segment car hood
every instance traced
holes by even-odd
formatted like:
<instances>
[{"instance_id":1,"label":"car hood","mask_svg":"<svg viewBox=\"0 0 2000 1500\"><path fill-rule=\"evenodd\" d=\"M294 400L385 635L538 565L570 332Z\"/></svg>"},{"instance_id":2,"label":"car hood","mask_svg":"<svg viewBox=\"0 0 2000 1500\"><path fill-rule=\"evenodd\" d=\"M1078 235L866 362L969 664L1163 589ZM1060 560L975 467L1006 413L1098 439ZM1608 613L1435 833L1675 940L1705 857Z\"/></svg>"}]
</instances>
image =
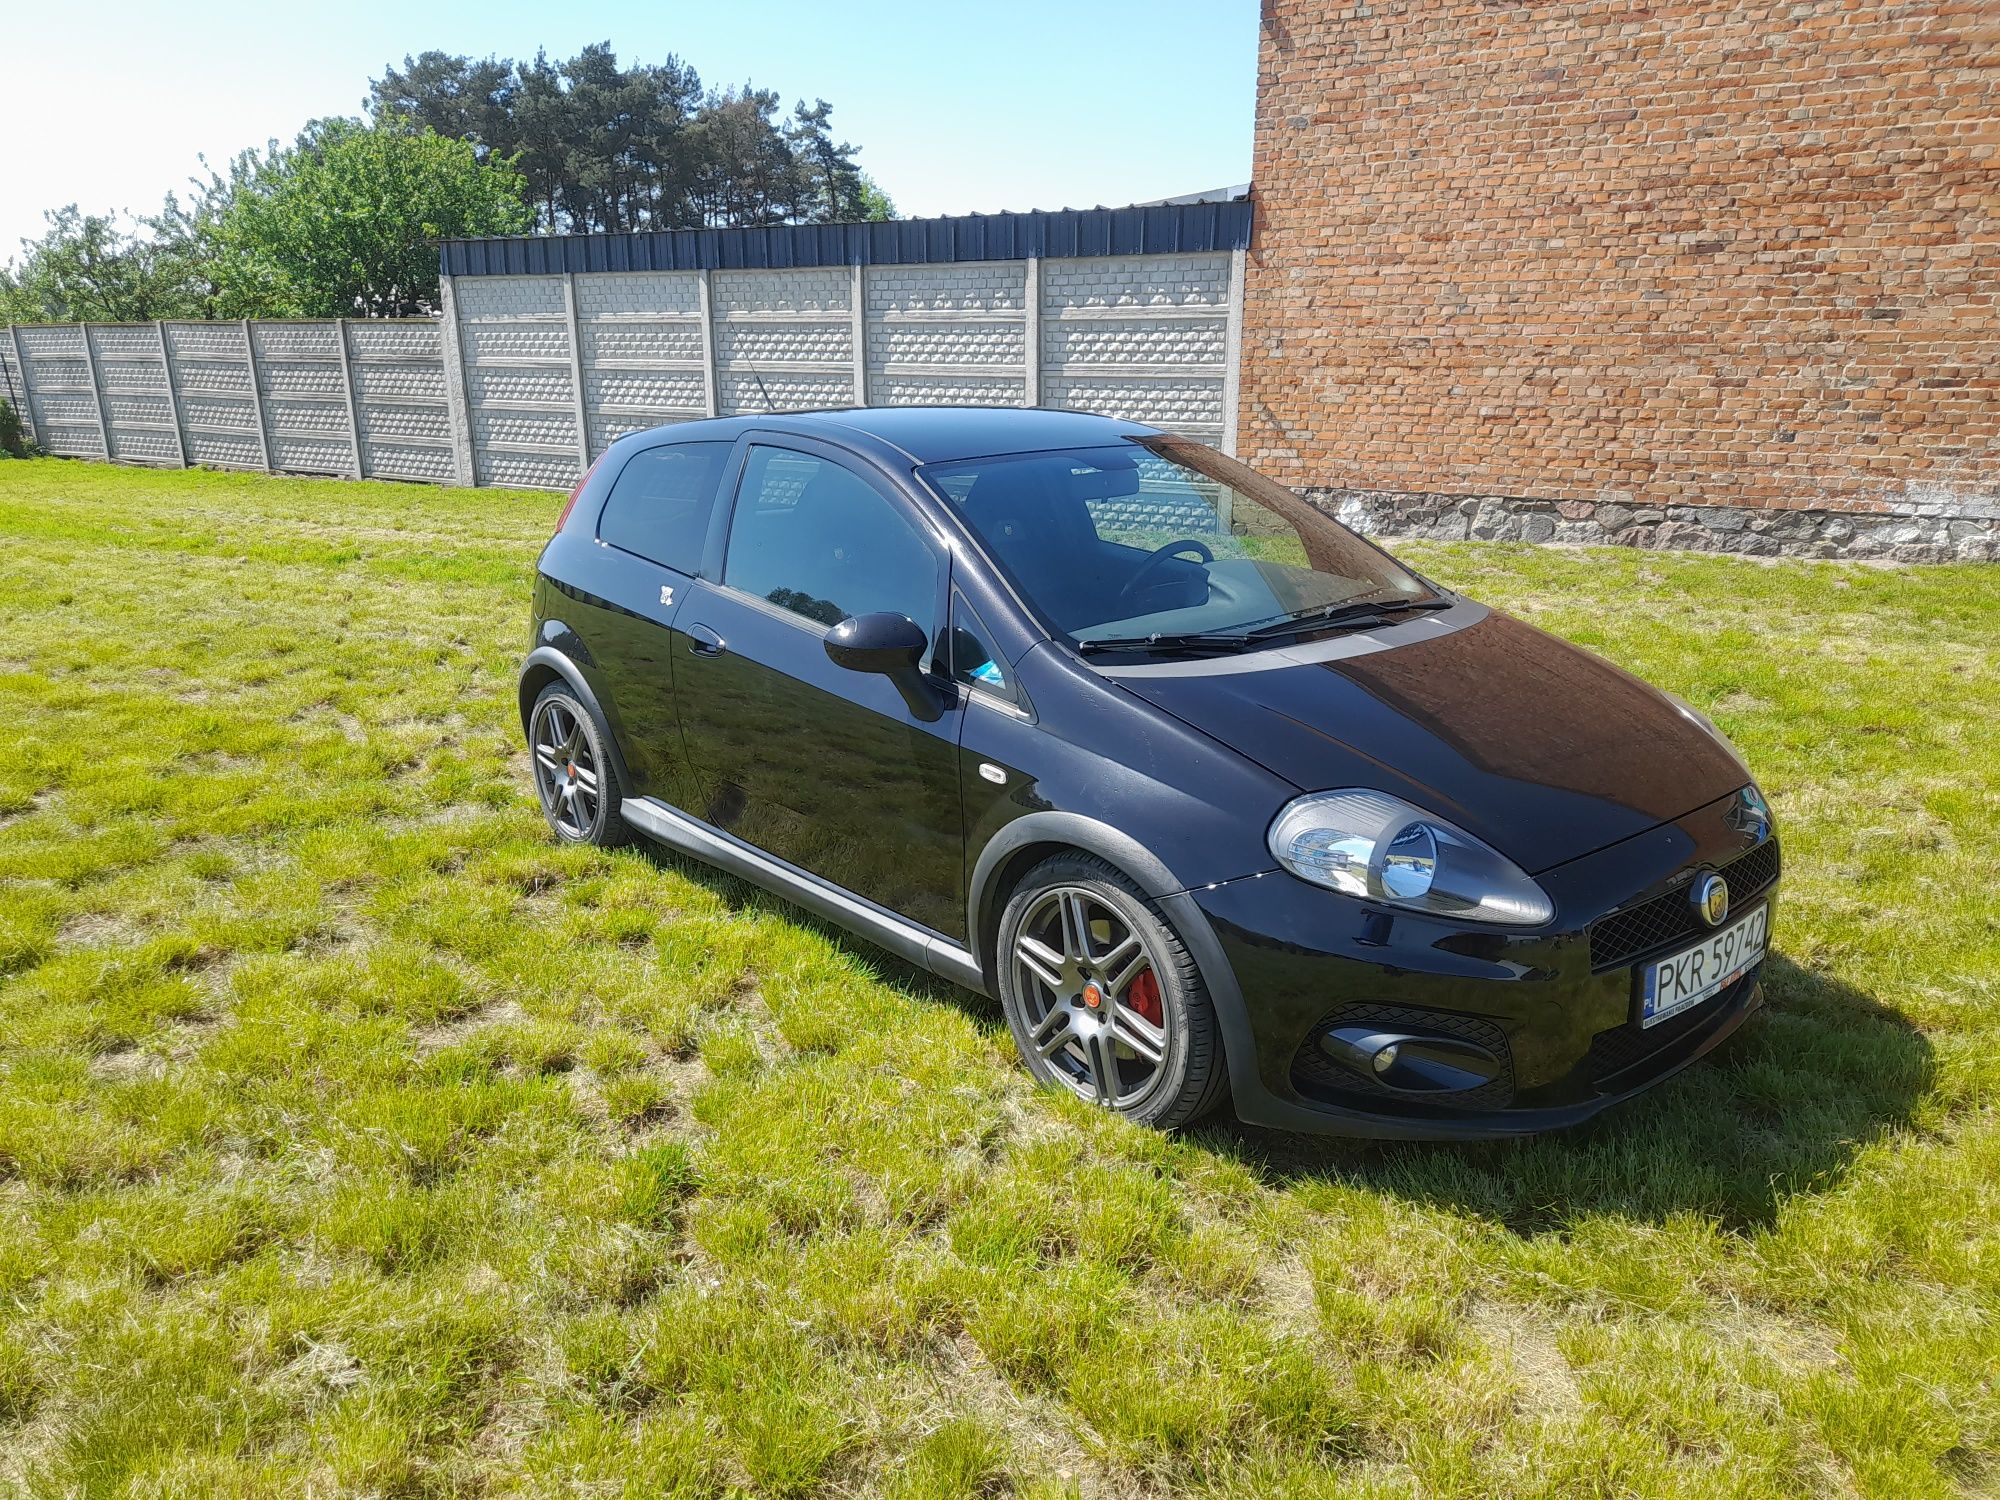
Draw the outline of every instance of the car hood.
<instances>
[{"instance_id":1,"label":"car hood","mask_svg":"<svg viewBox=\"0 0 2000 1500\"><path fill-rule=\"evenodd\" d=\"M1600 849L1723 797L1751 780L1738 758L1664 694L1588 651L1466 600L1444 614L1415 619L1366 637L1340 637L1316 650L1308 646L1108 673L1118 684L1308 792L1356 786L1389 792L1455 823L1492 845L1532 874Z\"/></svg>"}]
</instances>

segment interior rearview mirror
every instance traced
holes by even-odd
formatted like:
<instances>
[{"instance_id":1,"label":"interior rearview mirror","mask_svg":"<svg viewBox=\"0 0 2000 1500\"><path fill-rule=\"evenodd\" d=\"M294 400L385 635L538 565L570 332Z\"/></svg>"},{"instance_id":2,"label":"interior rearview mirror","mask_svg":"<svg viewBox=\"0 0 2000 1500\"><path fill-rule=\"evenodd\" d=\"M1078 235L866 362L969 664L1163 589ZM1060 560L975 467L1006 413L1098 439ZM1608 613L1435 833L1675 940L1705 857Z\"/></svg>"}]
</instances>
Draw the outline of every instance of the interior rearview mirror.
<instances>
[{"instance_id":1,"label":"interior rearview mirror","mask_svg":"<svg viewBox=\"0 0 2000 1500\"><path fill-rule=\"evenodd\" d=\"M1072 498L1085 500L1117 498L1137 494L1141 487L1141 474L1136 464L1122 466L1108 465L1096 468L1071 467L1065 487Z\"/></svg>"},{"instance_id":2,"label":"interior rearview mirror","mask_svg":"<svg viewBox=\"0 0 2000 1500\"><path fill-rule=\"evenodd\" d=\"M919 666L929 642L925 630L907 616L892 612L872 612L844 619L828 631L823 644L828 658L837 665L850 670L883 674L890 679L915 717L928 723L937 720L943 713L939 695Z\"/></svg>"}]
</instances>

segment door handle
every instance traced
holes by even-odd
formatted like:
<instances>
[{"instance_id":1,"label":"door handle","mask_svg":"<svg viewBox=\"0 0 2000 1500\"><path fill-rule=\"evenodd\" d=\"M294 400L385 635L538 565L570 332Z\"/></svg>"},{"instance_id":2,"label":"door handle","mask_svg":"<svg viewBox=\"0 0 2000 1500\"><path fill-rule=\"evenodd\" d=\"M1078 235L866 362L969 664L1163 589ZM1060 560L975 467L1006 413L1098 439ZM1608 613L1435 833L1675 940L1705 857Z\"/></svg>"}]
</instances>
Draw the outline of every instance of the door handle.
<instances>
[{"instance_id":1,"label":"door handle","mask_svg":"<svg viewBox=\"0 0 2000 1500\"><path fill-rule=\"evenodd\" d=\"M693 623L686 628L691 641L691 653L700 656L718 656L726 653L726 644L723 637L705 624Z\"/></svg>"}]
</instances>

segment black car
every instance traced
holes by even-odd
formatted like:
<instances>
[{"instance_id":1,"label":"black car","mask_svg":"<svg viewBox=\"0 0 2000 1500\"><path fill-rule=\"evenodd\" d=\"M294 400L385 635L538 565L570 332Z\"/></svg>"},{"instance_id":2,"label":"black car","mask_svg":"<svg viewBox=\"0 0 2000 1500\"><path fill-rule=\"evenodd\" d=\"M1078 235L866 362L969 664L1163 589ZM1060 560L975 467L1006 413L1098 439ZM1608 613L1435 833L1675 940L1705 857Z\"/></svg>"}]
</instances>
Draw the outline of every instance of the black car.
<instances>
[{"instance_id":1,"label":"black car","mask_svg":"<svg viewBox=\"0 0 2000 1500\"><path fill-rule=\"evenodd\" d=\"M1780 867L1769 809L1734 751L1699 713L1594 656L1419 576L1294 494L1205 445L1125 421L1040 410L901 407L703 420L620 438L577 487L540 562L519 703L545 811L559 838L613 845L637 832L747 878L1001 1004L1031 1071L1144 1123L1182 1125L1227 1099L1245 1122L1409 1139L1520 1134L1574 1123L1668 1075L1728 1037L1757 1007Z\"/></svg>"}]
</instances>

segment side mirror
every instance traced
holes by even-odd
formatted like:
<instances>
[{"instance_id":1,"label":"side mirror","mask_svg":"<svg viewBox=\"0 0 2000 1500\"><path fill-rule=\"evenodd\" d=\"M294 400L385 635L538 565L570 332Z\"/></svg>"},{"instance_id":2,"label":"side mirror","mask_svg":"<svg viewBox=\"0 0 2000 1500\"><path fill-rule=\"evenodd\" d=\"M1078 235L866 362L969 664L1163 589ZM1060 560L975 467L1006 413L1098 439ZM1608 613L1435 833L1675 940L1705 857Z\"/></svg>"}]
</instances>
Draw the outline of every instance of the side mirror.
<instances>
[{"instance_id":1,"label":"side mirror","mask_svg":"<svg viewBox=\"0 0 2000 1500\"><path fill-rule=\"evenodd\" d=\"M932 723L943 715L939 697L919 665L929 643L927 633L909 617L891 612L875 612L845 619L830 629L824 639L825 653L833 663L849 670L882 674L890 679L916 719Z\"/></svg>"}]
</instances>

